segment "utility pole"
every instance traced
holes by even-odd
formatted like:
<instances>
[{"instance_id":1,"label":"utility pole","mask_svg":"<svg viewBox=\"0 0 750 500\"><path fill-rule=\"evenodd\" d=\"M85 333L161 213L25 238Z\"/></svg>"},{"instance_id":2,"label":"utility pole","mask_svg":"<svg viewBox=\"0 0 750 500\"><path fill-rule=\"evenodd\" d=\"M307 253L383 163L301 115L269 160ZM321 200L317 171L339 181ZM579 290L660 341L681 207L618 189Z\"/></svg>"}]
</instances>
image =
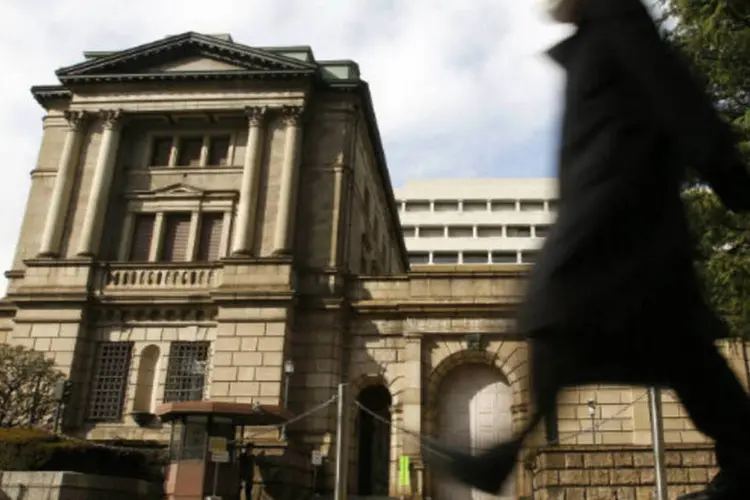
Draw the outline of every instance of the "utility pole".
<instances>
[{"instance_id":1,"label":"utility pole","mask_svg":"<svg viewBox=\"0 0 750 500\"><path fill-rule=\"evenodd\" d=\"M661 389L652 386L648 391L648 395L653 445L655 464L656 500L668 500L667 487L667 480L665 458L665 449L663 425Z\"/></svg>"},{"instance_id":2,"label":"utility pole","mask_svg":"<svg viewBox=\"0 0 750 500\"><path fill-rule=\"evenodd\" d=\"M334 500L346 500L347 496L347 487L346 466L347 459L345 438L346 434L345 422L346 412L346 383L340 383L338 386L337 409L336 457L335 480L335 487Z\"/></svg>"}]
</instances>

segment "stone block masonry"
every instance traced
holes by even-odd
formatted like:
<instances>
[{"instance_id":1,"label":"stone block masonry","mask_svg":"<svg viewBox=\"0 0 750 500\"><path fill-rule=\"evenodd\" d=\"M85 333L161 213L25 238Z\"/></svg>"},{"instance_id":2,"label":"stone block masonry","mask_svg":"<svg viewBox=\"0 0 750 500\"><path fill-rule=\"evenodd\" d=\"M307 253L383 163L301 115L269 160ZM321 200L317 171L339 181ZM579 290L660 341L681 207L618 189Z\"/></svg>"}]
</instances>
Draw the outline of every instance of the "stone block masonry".
<instances>
[{"instance_id":1,"label":"stone block masonry","mask_svg":"<svg viewBox=\"0 0 750 500\"><path fill-rule=\"evenodd\" d=\"M654 456L651 448L639 446L579 446L544 447L530 454L523 466L533 469L533 500L653 500L655 487L654 474ZM717 470L712 448L707 445L676 445L668 448L666 455L669 499L674 499L685 493L703 488Z\"/></svg>"}]
</instances>

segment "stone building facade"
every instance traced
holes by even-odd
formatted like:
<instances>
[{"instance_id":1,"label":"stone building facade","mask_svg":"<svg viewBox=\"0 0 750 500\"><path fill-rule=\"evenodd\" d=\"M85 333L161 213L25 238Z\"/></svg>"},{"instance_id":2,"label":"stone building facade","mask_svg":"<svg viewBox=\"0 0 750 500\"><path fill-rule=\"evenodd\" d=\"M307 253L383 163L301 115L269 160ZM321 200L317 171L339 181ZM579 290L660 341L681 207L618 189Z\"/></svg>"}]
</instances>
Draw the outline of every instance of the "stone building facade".
<instances>
[{"instance_id":1,"label":"stone building facade","mask_svg":"<svg viewBox=\"0 0 750 500\"><path fill-rule=\"evenodd\" d=\"M161 402L205 400L285 405L285 381L290 383L288 407L300 415L333 398L340 382L348 382L346 439L349 493L442 498L470 498L422 468L416 443L403 429L440 435L478 448L517 428L527 416L526 345L514 332L513 311L521 296L527 265L409 267L370 92L353 61L317 61L308 47L254 48L236 43L228 36L185 33L120 51L87 53L85 62L58 70L59 85L33 87L33 95L46 111L39 154L3 305L0 340L47 352L74 384L73 398L65 414L64 429L92 439L166 439L168 430L160 425L138 426L131 414L152 413ZM648 416L643 389L594 387L571 390L561 399L556 422L536 438L537 449L519 467L515 485L504 498L546 498L556 488L599 491L605 486L574 470L585 450L629 450L650 444ZM288 427L288 444L307 451L319 449L325 458L321 482L332 485L337 406L333 404ZM689 425L679 404L668 399L664 407L668 442L699 447L704 440ZM746 346L731 342L726 350L742 379L747 382ZM408 486L399 481L398 461L404 455L412 458ZM257 431L256 440L278 444L280 433ZM360 408L357 402L392 424L388 426ZM294 361L294 374L285 374L284 363ZM578 458L559 460L561 452Z\"/></svg>"}]
</instances>

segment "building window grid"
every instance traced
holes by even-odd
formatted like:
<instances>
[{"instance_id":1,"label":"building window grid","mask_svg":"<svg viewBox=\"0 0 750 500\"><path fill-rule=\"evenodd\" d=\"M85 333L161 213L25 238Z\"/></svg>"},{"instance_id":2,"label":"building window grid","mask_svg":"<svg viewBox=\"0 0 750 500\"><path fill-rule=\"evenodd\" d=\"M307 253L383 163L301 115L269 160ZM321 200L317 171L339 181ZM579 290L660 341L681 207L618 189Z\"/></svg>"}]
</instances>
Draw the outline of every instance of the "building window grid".
<instances>
[{"instance_id":1,"label":"building window grid","mask_svg":"<svg viewBox=\"0 0 750 500\"><path fill-rule=\"evenodd\" d=\"M490 199L486 200L468 199L450 200L446 199L424 200L415 199L411 200L396 200L400 212L470 212L475 213L480 211L497 212L556 212L558 203L556 199L543 199ZM444 210L448 205L455 206L455 210ZM484 204L483 210L475 210L474 207L478 208Z\"/></svg>"},{"instance_id":2,"label":"building window grid","mask_svg":"<svg viewBox=\"0 0 750 500\"><path fill-rule=\"evenodd\" d=\"M90 421L104 422L121 421L130 372L133 342L100 342L97 350L96 363L91 388L91 398L89 402L87 418Z\"/></svg>"},{"instance_id":3,"label":"building window grid","mask_svg":"<svg viewBox=\"0 0 750 500\"><path fill-rule=\"evenodd\" d=\"M134 222L129 232L125 259L131 262L189 262L198 261L205 262L218 260L222 255L222 244L223 228L226 216L225 212L215 211L196 212L182 211L133 213ZM197 223L193 222L197 216Z\"/></svg>"},{"instance_id":4,"label":"building window grid","mask_svg":"<svg viewBox=\"0 0 750 500\"><path fill-rule=\"evenodd\" d=\"M171 343L164 393L164 402L202 401L204 394L207 372L207 364L209 348L209 342L202 341L194 342L186 342L180 341Z\"/></svg>"},{"instance_id":5,"label":"building window grid","mask_svg":"<svg viewBox=\"0 0 750 500\"><path fill-rule=\"evenodd\" d=\"M506 238L510 237L515 238L545 238L550 228L549 224L521 224L514 223L510 224L495 225L487 224L475 224L471 226L463 224L440 226L433 224L402 226L402 233L405 238L477 238L497 237ZM496 235L488 234L488 230L493 228L500 229L502 235ZM472 235L463 234L469 226L472 230ZM510 235L507 229L511 229Z\"/></svg>"},{"instance_id":6,"label":"building window grid","mask_svg":"<svg viewBox=\"0 0 750 500\"><path fill-rule=\"evenodd\" d=\"M155 168L176 168L217 167L228 166L232 148L232 133L216 131L209 133L196 132L192 133L188 132L176 134L158 134L151 137L149 144L149 154L147 159L148 167Z\"/></svg>"}]
</instances>

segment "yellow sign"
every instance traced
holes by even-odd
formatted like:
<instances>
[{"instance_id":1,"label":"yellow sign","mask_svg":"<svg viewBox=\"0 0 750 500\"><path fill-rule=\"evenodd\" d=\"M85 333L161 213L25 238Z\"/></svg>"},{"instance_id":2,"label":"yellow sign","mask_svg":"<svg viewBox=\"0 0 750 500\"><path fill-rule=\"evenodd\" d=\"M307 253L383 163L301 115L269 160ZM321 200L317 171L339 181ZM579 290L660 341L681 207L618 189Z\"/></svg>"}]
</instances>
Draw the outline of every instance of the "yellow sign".
<instances>
[{"instance_id":1,"label":"yellow sign","mask_svg":"<svg viewBox=\"0 0 750 500\"><path fill-rule=\"evenodd\" d=\"M410 457L405 455L401 455L399 462L399 485L407 487L410 486Z\"/></svg>"},{"instance_id":2,"label":"yellow sign","mask_svg":"<svg viewBox=\"0 0 750 500\"><path fill-rule=\"evenodd\" d=\"M213 454L221 454L227 452L227 445L228 443L226 438L222 437L209 437L209 452Z\"/></svg>"}]
</instances>

